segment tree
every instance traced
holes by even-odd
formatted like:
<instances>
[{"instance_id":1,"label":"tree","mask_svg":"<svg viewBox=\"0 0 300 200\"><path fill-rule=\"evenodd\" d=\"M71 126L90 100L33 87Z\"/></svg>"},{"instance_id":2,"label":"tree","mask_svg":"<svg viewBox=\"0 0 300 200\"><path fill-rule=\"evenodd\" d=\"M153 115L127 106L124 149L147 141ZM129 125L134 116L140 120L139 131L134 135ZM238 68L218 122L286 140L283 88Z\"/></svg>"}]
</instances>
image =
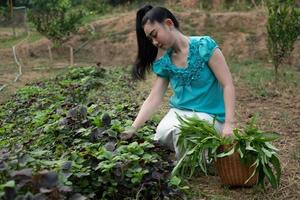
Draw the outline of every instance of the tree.
<instances>
[{"instance_id":1,"label":"tree","mask_svg":"<svg viewBox=\"0 0 300 200\"><path fill-rule=\"evenodd\" d=\"M283 64L284 60L289 57L293 49L294 44L300 34L300 13L295 6L295 0L267 0L266 3L268 11L267 31L268 35L267 42L268 50L272 60L275 70L275 79L277 79L279 66Z\"/></svg>"},{"instance_id":2,"label":"tree","mask_svg":"<svg viewBox=\"0 0 300 200\"><path fill-rule=\"evenodd\" d=\"M78 26L81 22L83 15L82 11L75 10L71 8L71 0L32 0L31 4L31 8L29 14L29 19L35 26L38 32L45 36L51 40L56 44L59 44L66 40L71 33L77 31Z\"/></svg>"}]
</instances>

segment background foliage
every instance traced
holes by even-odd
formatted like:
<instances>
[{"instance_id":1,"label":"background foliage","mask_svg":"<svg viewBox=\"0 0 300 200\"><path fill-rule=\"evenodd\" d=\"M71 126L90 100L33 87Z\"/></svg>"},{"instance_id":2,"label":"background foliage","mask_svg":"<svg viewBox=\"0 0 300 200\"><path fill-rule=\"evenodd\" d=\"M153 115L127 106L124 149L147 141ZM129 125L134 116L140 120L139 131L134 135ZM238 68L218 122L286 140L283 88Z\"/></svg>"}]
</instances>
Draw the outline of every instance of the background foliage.
<instances>
[{"instance_id":1,"label":"background foliage","mask_svg":"<svg viewBox=\"0 0 300 200\"><path fill-rule=\"evenodd\" d=\"M72 5L70 0L55 0L51 1L43 0L32 0L29 16L30 21L34 24L38 32L45 36L56 43L60 43L66 40L69 35L77 30L78 26L81 22L82 17L84 16L84 11L77 9L71 9Z\"/></svg>"},{"instance_id":2,"label":"background foliage","mask_svg":"<svg viewBox=\"0 0 300 200\"><path fill-rule=\"evenodd\" d=\"M276 0L268 0L267 3L268 13L269 13L267 25L268 41L268 50L273 62L275 71L276 77L278 72L278 67L283 63L286 58L288 58L294 48L294 44L300 34L300 11L296 9L295 4L295 0L288 0L284 1Z\"/></svg>"}]
</instances>

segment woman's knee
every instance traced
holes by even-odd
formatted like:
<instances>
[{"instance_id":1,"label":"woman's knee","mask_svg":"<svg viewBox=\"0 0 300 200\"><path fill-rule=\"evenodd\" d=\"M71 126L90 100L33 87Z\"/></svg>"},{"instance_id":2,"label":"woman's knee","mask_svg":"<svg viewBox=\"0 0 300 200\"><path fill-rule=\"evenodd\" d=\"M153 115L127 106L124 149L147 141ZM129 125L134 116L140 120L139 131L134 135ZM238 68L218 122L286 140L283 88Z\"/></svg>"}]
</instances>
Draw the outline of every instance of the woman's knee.
<instances>
[{"instance_id":1,"label":"woman's knee","mask_svg":"<svg viewBox=\"0 0 300 200\"><path fill-rule=\"evenodd\" d=\"M174 135L175 131L176 133L176 128L170 129L166 129L162 127L161 129L157 129L156 133L154 137L154 141L155 140L164 145L168 147L169 149L174 150L174 140L173 142Z\"/></svg>"}]
</instances>

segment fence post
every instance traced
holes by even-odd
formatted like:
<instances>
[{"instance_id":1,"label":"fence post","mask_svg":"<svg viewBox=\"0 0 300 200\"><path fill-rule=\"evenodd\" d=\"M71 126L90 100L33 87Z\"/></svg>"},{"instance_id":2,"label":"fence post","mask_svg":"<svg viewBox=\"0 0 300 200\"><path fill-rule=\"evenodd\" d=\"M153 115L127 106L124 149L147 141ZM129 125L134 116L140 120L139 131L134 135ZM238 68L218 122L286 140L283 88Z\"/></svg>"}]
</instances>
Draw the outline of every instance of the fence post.
<instances>
[{"instance_id":1,"label":"fence post","mask_svg":"<svg viewBox=\"0 0 300 200\"><path fill-rule=\"evenodd\" d=\"M51 46L49 44L48 46L49 58L51 65L53 63L53 59Z\"/></svg>"},{"instance_id":2,"label":"fence post","mask_svg":"<svg viewBox=\"0 0 300 200\"><path fill-rule=\"evenodd\" d=\"M73 48L74 47L70 46L70 66L72 67L74 64L74 59Z\"/></svg>"}]
</instances>

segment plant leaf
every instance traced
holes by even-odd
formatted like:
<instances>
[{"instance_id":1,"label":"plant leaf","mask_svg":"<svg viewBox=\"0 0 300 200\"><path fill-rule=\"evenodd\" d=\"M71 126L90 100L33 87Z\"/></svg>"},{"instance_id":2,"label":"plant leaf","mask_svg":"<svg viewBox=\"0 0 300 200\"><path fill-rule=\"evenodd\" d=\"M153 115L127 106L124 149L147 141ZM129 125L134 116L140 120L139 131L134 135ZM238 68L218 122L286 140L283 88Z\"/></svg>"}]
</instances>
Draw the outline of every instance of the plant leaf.
<instances>
[{"instance_id":1,"label":"plant leaf","mask_svg":"<svg viewBox=\"0 0 300 200\"><path fill-rule=\"evenodd\" d=\"M267 157L271 158L272 156L272 152L271 152L266 149L262 147L263 148L261 148L263 152L264 152Z\"/></svg>"},{"instance_id":2,"label":"plant leaf","mask_svg":"<svg viewBox=\"0 0 300 200\"><path fill-rule=\"evenodd\" d=\"M174 186L179 186L181 182L181 179L179 177L175 176L174 176L170 179L169 183Z\"/></svg>"},{"instance_id":3,"label":"plant leaf","mask_svg":"<svg viewBox=\"0 0 300 200\"><path fill-rule=\"evenodd\" d=\"M6 187L10 188L14 188L15 186L16 185L14 180L11 180L9 181L4 184L0 185L0 189L6 188Z\"/></svg>"},{"instance_id":4,"label":"plant leaf","mask_svg":"<svg viewBox=\"0 0 300 200\"><path fill-rule=\"evenodd\" d=\"M269 165L264 165L263 168L263 170L268 179L271 184L273 188L277 188L278 184L276 179L272 171L272 170Z\"/></svg>"},{"instance_id":5,"label":"plant leaf","mask_svg":"<svg viewBox=\"0 0 300 200\"><path fill-rule=\"evenodd\" d=\"M256 152L258 151L251 146L249 141L247 141L246 144L246 148L244 149L251 151L255 151Z\"/></svg>"},{"instance_id":6,"label":"plant leaf","mask_svg":"<svg viewBox=\"0 0 300 200\"><path fill-rule=\"evenodd\" d=\"M233 154L234 152L234 146L230 151L221 153L216 156L219 157L219 158L229 156Z\"/></svg>"},{"instance_id":7,"label":"plant leaf","mask_svg":"<svg viewBox=\"0 0 300 200\"><path fill-rule=\"evenodd\" d=\"M263 166L261 165L259 165L257 169L257 170L259 174L258 184L262 185L263 189L264 187L264 179L266 175L263 170Z\"/></svg>"},{"instance_id":8,"label":"plant leaf","mask_svg":"<svg viewBox=\"0 0 300 200\"><path fill-rule=\"evenodd\" d=\"M240 146L239 148L238 146L237 151L240 155L241 159L244 157L244 153L242 151Z\"/></svg>"},{"instance_id":9,"label":"plant leaf","mask_svg":"<svg viewBox=\"0 0 300 200\"><path fill-rule=\"evenodd\" d=\"M177 163L173 170L172 171L171 175L172 173L172 177L173 176L178 173L178 171L184 161L186 156L187 156L187 152L185 152L185 153Z\"/></svg>"},{"instance_id":10,"label":"plant leaf","mask_svg":"<svg viewBox=\"0 0 300 200\"><path fill-rule=\"evenodd\" d=\"M255 137L255 140L261 142L267 142L272 141L278 139L280 135L278 133L274 132L262 132L258 134L259 135Z\"/></svg>"},{"instance_id":11,"label":"plant leaf","mask_svg":"<svg viewBox=\"0 0 300 200\"><path fill-rule=\"evenodd\" d=\"M278 149L269 142L265 142L265 145L269 148L275 151L279 151L279 149Z\"/></svg>"},{"instance_id":12,"label":"plant leaf","mask_svg":"<svg viewBox=\"0 0 300 200\"><path fill-rule=\"evenodd\" d=\"M279 186L281 174L281 165L279 160L278 157L277 158L274 154L271 158L271 162L275 169L276 173L277 182L278 186Z\"/></svg>"}]
</instances>

